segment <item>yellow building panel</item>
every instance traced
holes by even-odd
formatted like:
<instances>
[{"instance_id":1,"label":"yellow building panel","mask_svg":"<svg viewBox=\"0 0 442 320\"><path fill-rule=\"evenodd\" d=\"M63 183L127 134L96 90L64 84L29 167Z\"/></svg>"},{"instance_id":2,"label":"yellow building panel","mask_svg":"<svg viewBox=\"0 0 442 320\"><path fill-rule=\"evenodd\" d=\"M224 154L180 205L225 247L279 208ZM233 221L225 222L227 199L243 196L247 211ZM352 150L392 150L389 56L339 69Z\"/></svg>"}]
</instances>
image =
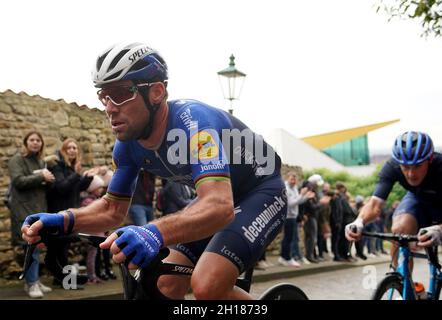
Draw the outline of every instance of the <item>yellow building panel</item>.
<instances>
[{"instance_id":1,"label":"yellow building panel","mask_svg":"<svg viewBox=\"0 0 442 320\"><path fill-rule=\"evenodd\" d=\"M344 142L368 133L369 132L389 125L400 121L400 119L396 119L390 121L354 128L348 129L317 135L302 138L303 141L307 143L320 150L339 143Z\"/></svg>"}]
</instances>

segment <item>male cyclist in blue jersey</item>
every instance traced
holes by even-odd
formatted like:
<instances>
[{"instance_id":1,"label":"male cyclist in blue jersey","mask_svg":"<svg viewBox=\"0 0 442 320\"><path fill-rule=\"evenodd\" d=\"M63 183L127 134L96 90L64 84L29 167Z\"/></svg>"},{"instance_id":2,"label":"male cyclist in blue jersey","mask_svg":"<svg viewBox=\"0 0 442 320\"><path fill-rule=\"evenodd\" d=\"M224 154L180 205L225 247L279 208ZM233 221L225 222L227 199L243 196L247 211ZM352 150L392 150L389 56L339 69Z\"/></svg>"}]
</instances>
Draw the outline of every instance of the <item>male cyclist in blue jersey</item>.
<instances>
[{"instance_id":1,"label":"male cyclist in blue jersey","mask_svg":"<svg viewBox=\"0 0 442 320\"><path fill-rule=\"evenodd\" d=\"M394 184L398 182L408 191L393 214L392 233L409 234L418 234L418 245L423 247L441 244L442 238L442 155L434 151L433 143L429 135L421 132L408 131L398 136L393 146L391 159L386 162L379 174L379 179L373 195L369 201L362 209L357 219L346 227L346 236L349 241L359 240L364 225L374 220L380 215L382 207ZM397 244L392 247L393 267L396 263Z\"/></svg>"},{"instance_id":2,"label":"male cyclist in blue jersey","mask_svg":"<svg viewBox=\"0 0 442 320\"><path fill-rule=\"evenodd\" d=\"M196 299L251 299L250 295L234 286L238 275L255 264L267 246L275 237L283 225L287 211L285 188L280 175L280 159L270 146L252 132L240 121L228 113L194 100L167 101L167 86L168 76L166 63L157 52L144 44L134 43L113 46L98 57L93 73L93 80L110 122L117 139L113 152L115 171L106 195L89 206L81 209L70 209L57 214L32 214L25 222L22 229L24 239L31 243L37 242L42 229L59 233L105 231L119 226L127 213L134 181L141 167L163 178L181 182L196 188L198 198L193 203L180 212L163 217L143 226L129 226L118 229L101 244L101 248L110 248L115 262L130 261L129 268L144 267L155 258L161 247L167 246L173 250L166 260L174 263L196 265L192 277L164 276L160 278L159 288L167 297L182 299L191 286Z\"/></svg>"}]
</instances>

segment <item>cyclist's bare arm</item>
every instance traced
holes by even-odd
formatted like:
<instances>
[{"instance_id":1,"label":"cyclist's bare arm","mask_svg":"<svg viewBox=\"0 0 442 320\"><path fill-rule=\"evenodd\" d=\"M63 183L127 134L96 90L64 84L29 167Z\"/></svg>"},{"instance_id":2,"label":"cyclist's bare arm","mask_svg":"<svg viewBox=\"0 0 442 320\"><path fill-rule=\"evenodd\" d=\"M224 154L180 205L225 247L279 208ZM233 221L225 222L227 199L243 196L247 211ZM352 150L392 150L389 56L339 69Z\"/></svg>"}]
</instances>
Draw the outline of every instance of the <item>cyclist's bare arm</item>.
<instances>
[{"instance_id":1,"label":"cyclist's bare arm","mask_svg":"<svg viewBox=\"0 0 442 320\"><path fill-rule=\"evenodd\" d=\"M217 231L231 222L234 217L233 197L230 181L206 181L199 185L197 189L198 199L195 203L176 214L168 215L153 222L158 228L162 234L165 246L173 244L193 241L202 239L214 234Z\"/></svg>"},{"instance_id":2,"label":"cyclist's bare arm","mask_svg":"<svg viewBox=\"0 0 442 320\"><path fill-rule=\"evenodd\" d=\"M359 215L358 218L361 218L364 224L365 225L373 221L378 217L381 215L381 211L384 205L384 200L381 199L377 197L372 196L368 202L367 203L367 204L362 207Z\"/></svg>"},{"instance_id":3,"label":"cyclist's bare arm","mask_svg":"<svg viewBox=\"0 0 442 320\"><path fill-rule=\"evenodd\" d=\"M364 225L373 221L380 216L382 208L384 204L384 200L377 197L372 196L366 205L363 206L360 213L358 217L355 221L351 223L346 226L345 235L348 241L356 241L361 239L362 233L362 229Z\"/></svg>"},{"instance_id":4,"label":"cyclist's bare arm","mask_svg":"<svg viewBox=\"0 0 442 320\"><path fill-rule=\"evenodd\" d=\"M89 206L77 209L71 209L75 217L74 232L84 232L89 233L104 232L117 227L122 224L127 214L130 202L128 201L109 199L106 196L93 202Z\"/></svg>"}]
</instances>

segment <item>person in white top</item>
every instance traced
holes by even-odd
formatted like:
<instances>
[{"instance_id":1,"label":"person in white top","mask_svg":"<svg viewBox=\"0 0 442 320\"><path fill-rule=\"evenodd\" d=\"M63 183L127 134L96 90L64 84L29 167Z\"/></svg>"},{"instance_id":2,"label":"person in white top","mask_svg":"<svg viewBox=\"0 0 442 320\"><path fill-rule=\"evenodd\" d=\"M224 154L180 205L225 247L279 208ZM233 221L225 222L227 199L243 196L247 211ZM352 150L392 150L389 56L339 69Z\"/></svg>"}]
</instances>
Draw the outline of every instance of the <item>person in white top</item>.
<instances>
[{"instance_id":1,"label":"person in white top","mask_svg":"<svg viewBox=\"0 0 442 320\"><path fill-rule=\"evenodd\" d=\"M288 208L287 218L284 224L284 235L281 244L281 253L278 262L282 265L287 266L300 267L300 264L294 259L301 259L301 255L299 253L298 240L299 242L298 233L298 228L297 219L299 212L299 206L310 198L314 197L314 193L305 188L302 188L299 193L297 187L297 178L296 173L291 171L292 172L287 173L286 184ZM293 250L299 254L292 258L291 249L293 246L297 249Z\"/></svg>"}]
</instances>

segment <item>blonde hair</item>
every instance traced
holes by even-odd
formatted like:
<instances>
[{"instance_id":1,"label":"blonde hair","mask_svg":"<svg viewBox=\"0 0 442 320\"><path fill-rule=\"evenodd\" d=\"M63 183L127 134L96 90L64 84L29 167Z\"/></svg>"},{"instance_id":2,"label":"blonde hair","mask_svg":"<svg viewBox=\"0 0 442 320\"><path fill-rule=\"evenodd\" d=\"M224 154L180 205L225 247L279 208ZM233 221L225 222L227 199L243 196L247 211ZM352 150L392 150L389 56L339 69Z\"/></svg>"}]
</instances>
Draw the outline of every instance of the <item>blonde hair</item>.
<instances>
[{"instance_id":1,"label":"blonde hair","mask_svg":"<svg viewBox=\"0 0 442 320\"><path fill-rule=\"evenodd\" d=\"M72 138L68 138L64 140L60 149L60 153L64 160L67 166L74 168L75 164L79 162L81 163L81 150L80 150L78 142L74 139ZM78 152L74 162L72 164L71 161L69 159L67 152L68 145L71 143L74 143L77 147Z\"/></svg>"}]
</instances>

